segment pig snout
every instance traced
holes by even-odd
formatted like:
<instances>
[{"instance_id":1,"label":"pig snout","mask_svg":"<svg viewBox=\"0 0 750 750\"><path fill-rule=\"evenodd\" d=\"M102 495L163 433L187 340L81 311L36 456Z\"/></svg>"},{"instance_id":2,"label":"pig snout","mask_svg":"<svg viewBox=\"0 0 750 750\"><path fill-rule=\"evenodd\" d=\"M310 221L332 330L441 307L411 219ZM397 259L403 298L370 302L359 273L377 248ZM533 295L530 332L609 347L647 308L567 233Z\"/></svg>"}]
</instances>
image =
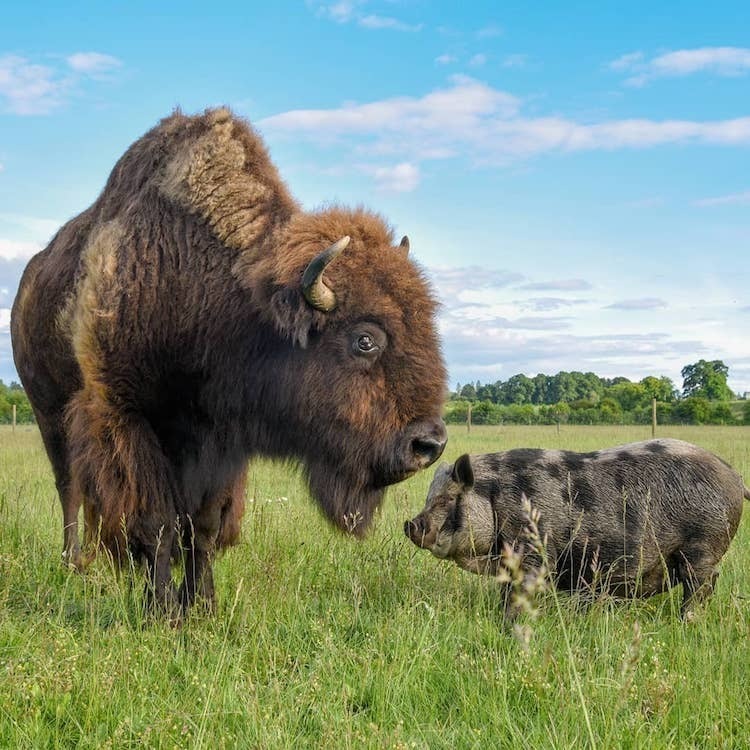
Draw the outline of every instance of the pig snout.
<instances>
[{"instance_id":1,"label":"pig snout","mask_svg":"<svg viewBox=\"0 0 750 750\"><path fill-rule=\"evenodd\" d=\"M423 548L429 548L434 542L435 534L431 532L428 524L423 516L419 515L413 519L405 521L404 526L404 534L416 545Z\"/></svg>"}]
</instances>

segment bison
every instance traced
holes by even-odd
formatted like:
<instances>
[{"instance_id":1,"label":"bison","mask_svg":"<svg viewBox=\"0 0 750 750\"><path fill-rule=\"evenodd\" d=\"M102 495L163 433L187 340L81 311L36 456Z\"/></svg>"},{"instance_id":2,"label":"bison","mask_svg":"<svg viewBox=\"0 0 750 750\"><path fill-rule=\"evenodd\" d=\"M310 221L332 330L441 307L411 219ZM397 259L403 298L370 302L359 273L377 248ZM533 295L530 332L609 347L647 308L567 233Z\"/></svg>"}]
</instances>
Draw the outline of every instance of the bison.
<instances>
[{"instance_id":1,"label":"bison","mask_svg":"<svg viewBox=\"0 0 750 750\"><path fill-rule=\"evenodd\" d=\"M287 190L258 135L249 124L222 107L193 117L176 111L131 145L118 161L96 202L62 227L47 247L28 262L13 308L11 326L15 365L31 402L54 473L63 513L65 560L82 566L77 517L83 503L86 532L121 561L125 553L145 563L152 598L167 607L187 609L200 594L213 602L212 563L217 550L236 541L244 503L244 483L248 460L259 455L301 462L312 494L327 518L338 527L359 537L367 530L388 486L435 462L444 448L447 432L440 416L445 390L445 372L435 325L436 301L422 271L411 260L406 236L396 245L391 228L381 217L362 208L331 207L315 212L303 211ZM178 591L171 589L171 568L180 553L184 560L184 579Z\"/></svg>"},{"instance_id":2,"label":"bison","mask_svg":"<svg viewBox=\"0 0 750 750\"><path fill-rule=\"evenodd\" d=\"M527 574L543 563L549 568L557 589L592 593L596 588L621 597L653 595L681 582L683 589L681 612L686 617L694 603L711 595L719 562L737 531L744 497L750 500L750 493L739 474L712 453L680 440L656 439L588 453L535 449L518 449L483 455L463 455L451 466L443 464L436 471L423 512L404 524L405 534L417 545L474 573L497 574L504 568L508 553L519 554ZM537 548L529 540L529 508L524 508L523 497L538 511Z\"/></svg>"}]
</instances>

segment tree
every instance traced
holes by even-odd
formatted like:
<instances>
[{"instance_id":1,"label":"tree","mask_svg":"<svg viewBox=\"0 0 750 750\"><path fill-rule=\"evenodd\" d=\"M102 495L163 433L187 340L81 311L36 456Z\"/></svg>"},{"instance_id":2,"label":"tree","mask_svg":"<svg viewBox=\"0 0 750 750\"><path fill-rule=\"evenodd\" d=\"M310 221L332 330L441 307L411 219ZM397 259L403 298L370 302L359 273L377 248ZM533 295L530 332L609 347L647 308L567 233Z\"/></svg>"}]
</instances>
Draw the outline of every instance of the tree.
<instances>
[{"instance_id":1,"label":"tree","mask_svg":"<svg viewBox=\"0 0 750 750\"><path fill-rule=\"evenodd\" d=\"M475 401L477 398L476 387L471 383L467 383L462 389L460 393L460 398L466 400L471 401Z\"/></svg>"},{"instance_id":2,"label":"tree","mask_svg":"<svg viewBox=\"0 0 750 750\"><path fill-rule=\"evenodd\" d=\"M574 401L579 397L575 385L575 379L569 372L561 371L551 378L548 394L553 403L558 402L570 402Z\"/></svg>"},{"instance_id":3,"label":"tree","mask_svg":"<svg viewBox=\"0 0 750 750\"><path fill-rule=\"evenodd\" d=\"M525 404L531 402L535 387L533 381L524 374L518 374L513 376L503 383L500 390L497 395L500 402L506 404Z\"/></svg>"},{"instance_id":4,"label":"tree","mask_svg":"<svg viewBox=\"0 0 750 750\"><path fill-rule=\"evenodd\" d=\"M485 385L480 385L476 390L476 395L478 400L481 401L496 402L496 394L495 387L489 383Z\"/></svg>"},{"instance_id":5,"label":"tree","mask_svg":"<svg viewBox=\"0 0 750 750\"><path fill-rule=\"evenodd\" d=\"M540 373L532 378L534 385L534 392L532 396L532 402L536 404L547 404L551 403L549 394L550 388L551 378L544 374Z\"/></svg>"},{"instance_id":6,"label":"tree","mask_svg":"<svg viewBox=\"0 0 750 750\"><path fill-rule=\"evenodd\" d=\"M704 424L710 420L710 404L706 398L692 396L679 401L673 410L673 414L677 421L695 424Z\"/></svg>"},{"instance_id":7,"label":"tree","mask_svg":"<svg viewBox=\"0 0 750 750\"><path fill-rule=\"evenodd\" d=\"M605 394L607 399L612 399L616 401L624 411L631 411L640 406L644 405L649 398L644 385L634 383L627 381L618 383L607 388Z\"/></svg>"},{"instance_id":8,"label":"tree","mask_svg":"<svg viewBox=\"0 0 750 750\"><path fill-rule=\"evenodd\" d=\"M709 415L709 421L714 424L734 424L736 423L734 415L728 403L724 402L719 402L712 405Z\"/></svg>"},{"instance_id":9,"label":"tree","mask_svg":"<svg viewBox=\"0 0 750 750\"><path fill-rule=\"evenodd\" d=\"M675 400L676 390L673 382L670 378L663 376L658 378L653 376L647 376L640 381L640 385L644 388L648 398L663 402L671 402Z\"/></svg>"},{"instance_id":10,"label":"tree","mask_svg":"<svg viewBox=\"0 0 750 750\"><path fill-rule=\"evenodd\" d=\"M700 397L708 400L723 401L731 400L733 396L731 389L727 386L728 368L721 360L707 361L702 359L695 363L684 367L681 372L684 380L683 385L683 397Z\"/></svg>"},{"instance_id":11,"label":"tree","mask_svg":"<svg viewBox=\"0 0 750 750\"><path fill-rule=\"evenodd\" d=\"M612 397L605 397L598 406L602 421L609 423L615 423L621 420L623 411L620 403Z\"/></svg>"}]
</instances>

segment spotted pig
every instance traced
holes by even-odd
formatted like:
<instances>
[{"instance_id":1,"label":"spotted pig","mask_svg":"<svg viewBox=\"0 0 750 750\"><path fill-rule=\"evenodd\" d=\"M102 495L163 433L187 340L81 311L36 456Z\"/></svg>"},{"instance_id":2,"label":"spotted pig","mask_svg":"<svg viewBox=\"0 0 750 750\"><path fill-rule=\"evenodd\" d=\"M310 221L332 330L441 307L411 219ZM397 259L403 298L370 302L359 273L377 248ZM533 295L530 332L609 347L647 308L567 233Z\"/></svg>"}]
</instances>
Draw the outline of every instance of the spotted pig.
<instances>
[{"instance_id":1,"label":"spotted pig","mask_svg":"<svg viewBox=\"0 0 750 750\"><path fill-rule=\"evenodd\" d=\"M587 453L537 449L517 449L482 455L462 455L453 465L443 464L437 469L423 510L403 527L411 541L442 559L450 559L466 570L482 574L498 575L504 565L503 551L528 549L529 513L522 500L525 496L539 513L538 536L543 542L544 560L558 591L603 591L618 597L649 597L677 584L683 584L682 617L691 614L694 604L711 595L717 575L717 566L738 529L744 498L750 499L750 492L737 472L717 456L697 446L675 439L654 439ZM523 559L530 572L540 563L539 554L524 554Z\"/></svg>"}]
</instances>

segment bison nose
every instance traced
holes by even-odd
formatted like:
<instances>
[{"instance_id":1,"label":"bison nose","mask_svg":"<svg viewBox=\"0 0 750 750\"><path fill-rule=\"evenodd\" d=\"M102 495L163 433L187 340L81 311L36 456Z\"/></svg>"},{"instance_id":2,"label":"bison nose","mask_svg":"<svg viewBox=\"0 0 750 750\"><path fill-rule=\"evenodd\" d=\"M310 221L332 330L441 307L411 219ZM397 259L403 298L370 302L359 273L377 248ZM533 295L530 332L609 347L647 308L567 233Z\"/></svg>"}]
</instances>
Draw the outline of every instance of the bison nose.
<instances>
[{"instance_id":1,"label":"bison nose","mask_svg":"<svg viewBox=\"0 0 750 750\"><path fill-rule=\"evenodd\" d=\"M412 453L416 461L420 466L425 467L430 465L439 458L443 451L445 446L445 441L439 441L433 438L417 438L412 441L411 446Z\"/></svg>"},{"instance_id":2,"label":"bison nose","mask_svg":"<svg viewBox=\"0 0 750 750\"><path fill-rule=\"evenodd\" d=\"M427 467L433 463L441 456L447 442L447 432L442 419L420 424L420 430L411 438L410 449L414 463L421 468Z\"/></svg>"}]
</instances>

